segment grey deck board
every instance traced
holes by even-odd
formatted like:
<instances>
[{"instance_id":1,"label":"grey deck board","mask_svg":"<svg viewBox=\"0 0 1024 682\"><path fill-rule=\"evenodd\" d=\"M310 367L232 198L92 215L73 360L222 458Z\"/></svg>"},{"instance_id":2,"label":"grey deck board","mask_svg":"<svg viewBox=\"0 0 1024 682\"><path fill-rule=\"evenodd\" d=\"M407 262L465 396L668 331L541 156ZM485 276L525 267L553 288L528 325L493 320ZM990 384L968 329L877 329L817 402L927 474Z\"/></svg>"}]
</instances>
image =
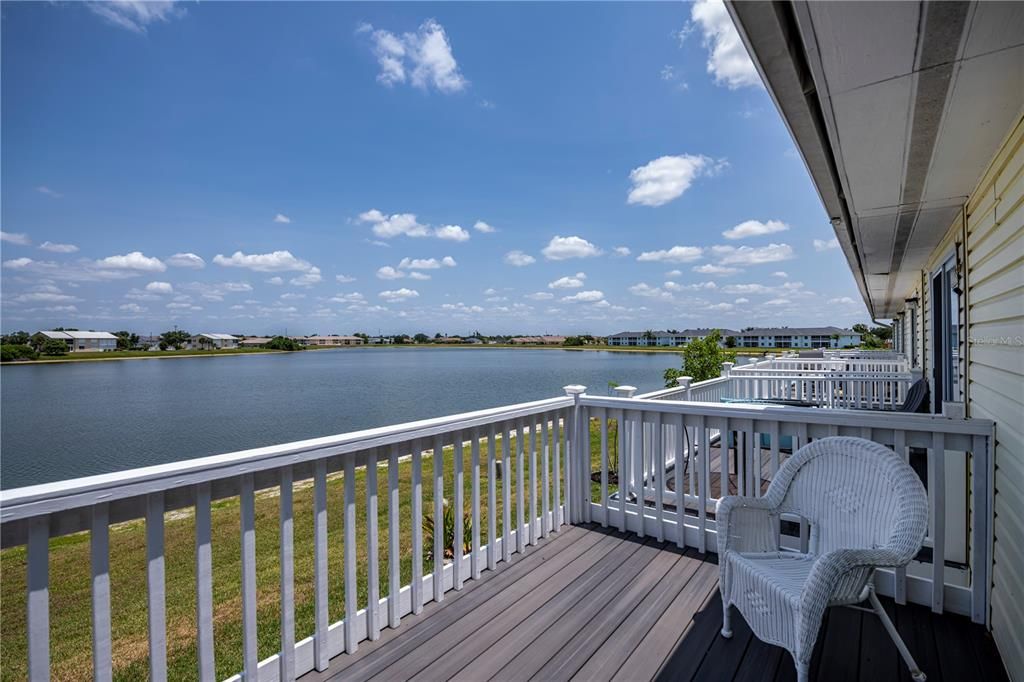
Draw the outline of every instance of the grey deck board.
<instances>
[{"instance_id":1,"label":"grey deck board","mask_svg":"<svg viewBox=\"0 0 1024 682\"><path fill-rule=\"evenodd\" d=\"M587 680L717 680L740 682L764 682L796 679L790 654L758 640L737 611L733 616L733 638L721 638L721 601L717 588L718 567L714 556L595 526L569 527L466 585L463 590L448 592L442 604L428 603L420 615L403 617L400 628L382 630L380 640L360 643L357 653L335 656L327 670L304 675L301 682L324 682L328 680ZM962 616L932 614L925 606L899 606L884 598L883 603L929 679L1008 679L990 636ZM812 680L877 680L910 678L874 615L837 607L827 612L811 666Z\"/></svg>"}]
</instances>

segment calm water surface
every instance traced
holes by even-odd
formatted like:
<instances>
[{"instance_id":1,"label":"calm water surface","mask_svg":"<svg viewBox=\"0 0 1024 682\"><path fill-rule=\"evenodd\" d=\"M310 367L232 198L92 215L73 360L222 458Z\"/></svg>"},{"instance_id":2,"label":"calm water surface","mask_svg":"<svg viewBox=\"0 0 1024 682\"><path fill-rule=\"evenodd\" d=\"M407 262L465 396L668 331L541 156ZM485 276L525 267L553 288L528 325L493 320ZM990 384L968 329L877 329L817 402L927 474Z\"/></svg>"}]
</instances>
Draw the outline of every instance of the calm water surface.
<instances>
[{"instance_id":1,"label":"calm water surface","mask_svg":"<svg viewBox=\"0 0 1024 682\"><path fill-rule=\"evenodd\" d=\"M651 391L661 386L663 369L680 364L678 355L544 350L477 349L378 349L366 348L245 356L11 366L0 368L0 485L3 489L156 464L563 395L561 387L571 383L587 385L591 394L607 394L609 380Z\"/></svg>"}]
</instances>

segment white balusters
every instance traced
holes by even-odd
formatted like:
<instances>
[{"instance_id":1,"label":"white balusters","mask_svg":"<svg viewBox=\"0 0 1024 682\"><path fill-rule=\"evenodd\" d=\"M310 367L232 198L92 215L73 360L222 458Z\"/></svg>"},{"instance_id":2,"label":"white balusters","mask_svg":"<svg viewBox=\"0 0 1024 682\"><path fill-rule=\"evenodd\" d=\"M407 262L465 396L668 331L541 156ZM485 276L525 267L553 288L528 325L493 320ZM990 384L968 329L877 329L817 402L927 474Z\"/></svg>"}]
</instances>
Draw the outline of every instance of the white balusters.
<instances>
[{"instance_id":1,"label":"white balusters","mask_svg":"<svg viewBox=\"0 0 1024 682\"><path fill-rule=\"evenodd\" d=\"M279 524L280 598L280 630L281 652L279 660L279 680L290 681L296 678L295 663L294 577L293 532L293 473L290 465L282 468L280 475Z\"/></svg>"},{"instance_id":2,"label":"white balusters","mask_svg":"<svg viewBox=\"0 0 1024 682\"><path fill-rule=\"evenodd\" d=\"M537 465L538 461L537 452L537 443L539 436L539 422L535 420L531 425L529 440L530 463L529 500L529 526L530 530L529 539L531 545L537 545L538 541L537 512Z\"/></svg>"},{"instance_id":3,"label":"white balusters","mask_svg":"<svg viewBox=\"0 0 1024 682\"><path fill-rule=\"evenodd\" d=\"M93 675L95 681L109 682L112 678L109 552L109 512L107 503L99 503L92 508L92 524L90 534L90 545L92 584L92 615Z\"/></svg>"},{"instance_id":4,"label":"white balusters","mask_svg":"<svg viewBox=\"0 0 1024 682\"><path fill-rule=\"evenodd\" d=\"M153 682L163 682L167 679L166 650L165 561L164 556L164 492L155 492L147 495L146 526L148 611L148 635L150 666L150 677ZM243 608L245 604L243 583ZM245 485L245 477L243 477L243 492ZM251 474L249 477L251 493ZM243 550L243 568L245 555Z\"/></svg>"},{"instance_id":5,"label":"white balusters","mask_svg":"<svg viewBox=\"0 0 1024 682\"><path fill-rule=\"evenodd\" d=\"M378 500L377 469L377 449L371 449L368 453L365 478L366 494L367 548L367 605L366 609L367 631L367 637L372 641L379 639L381 625L380 621L379 554Z\"/></svg>"},{"instance_id":6,"label":"white balusters","mask_svg":"<svg viewBox=\"0 0 1024 682\"><path fill-rule=\"evenodd\" d=\"M444 591L443 563L444 559L444 489L443 466L443 443L442 436L438 435L434 437L432 454L433 470L433 498L434 502L433 525L433 599L437 602L443 601Z\"/></svg>"},{"instance_id":7,"label":"white balusters","mask_svg":"<svg viewBox=\"0 0 1024 682\"><path fill-rule=\"evenodd\" d=\"M502 476L502 498L503 502L502 509L502 561L510 561L512 552L511 543L511 466L510 445L509 441L512 431L510 423L502 424L502 454L503 458L501 470Z\"/></svg>"},{"instance_id":8,"label":"white balusters","mask_svg":"<svg viewBox=\"0 0 1024 682\"><path fill-rule=\"evenodd\" d=\"M463 585L463 578L462 563L464 544L464 476L463 472L464 460L464 452L461 432L456 431L453 440L453 460L454 514L455 524L453 542L453 581L455 590L461 590Z\"/></svg>"},{"instance_id":9,"label":"white balusters","mask_svg":"<svg viewBox=\"0 0 1024 682\"><path fill-rule=\"evenodd\" d=\"M345 651L350 654L358 649L355 619L357 611L356 523L355 460L353 456L344 456L343 474L344 482L343 552L344 592L345 619L344 624Z\"/></svg>"},{"instance_id":10,"label":"white balusters","mask_svg":"<svg viewBox=\"0 0 1024 682\"><path fill-rule=\"evenodd\" d=\"M549 535L552 524L552 520L550 516L550 458L549 435L549 423L550 415L542 415L541 426L542 452L542 536L546 539Z\"/></svg>"},{"instance_id":11,"label":"white balusters","mask_svg":"<svg viewBox=\"0 0 1024 682\"><path fill-rule=\"evenodd\" d=\"M496 483L497 457L496 434L495 424L491 423L488 428L488 452L487 456L488 466L487 472L488 486L488 526L487 565L489 570L495 570L497 561L497 487Z\"/></svg>"},{"instance_id":12,"label":"white balusters","mask_svg":"<svg viewBox=\"0 0 1024 682\"><path fill-rule=\"evenodd\" d=\"M326 459L321 459L316 462L314 469L314 622L315 626L314 637L314 663L316 670L321 671L327 668L329 660L328 631L329 624L328 609L328 547ZM212 665L212 649L210 662Z\"/></svg>"},{"instance_id":13,"label":"white balusters","mask_svg":"<svg viewBox=\"0 0 1024 682\"><path fill-rule=\"evenodd\" d=\"M29 679L33 682L50 679L49 606L49 518L43 514L29 521L27 548L27 581L28 593L26 605L27 609L28 663Z\"/></svg>"},{"instance_id":14,"label":"white balusters","mask_svg":"<svg viewBox=\"0 0 1024 682\"><path fill-rule=\"evenodd\" d=\"M600 522L603 527L607 527L609 514L608 497L608 469L609 465L608 448L608 427L607 414L605 409L602 408L596 411L600 422L600 503L602 511Z\"/></svg>"},{"instance_id":15,"label":"white balusters","mask_svg":"<svg viewBox=\"0 0 1024 682\"><path fill-rule=\"evenodd\" d=\"M257 617L255 523L255 507L253 474L249 473L241 477L240 511L241 549L241 590L242 612L243 666L243 676L246 681L258 680Z\"/></svg>"},{"instance_id":16,"label":"white balusters","mask_svg":"<svg viewBox=\"0 0 1024 682\"><path fill-rule=\"evenodd\" d=\"M517 424L516 449L516 489L517 493L516 500L516 551L520 553L524 552L526 543L525 512L526 501L525 496L524 471L524 453L525 441L523 421L520 419Z\"/></svg>"},{"instance_id":17,"label":"white balusters","mask_svg":"<svg viewBox=\"0 0 1024 682\"><path fill-rule=\"evenodd\" d=\"M398 444L393 444L390 448L388 463L388 562L389 571L388 594L388 625L392 628L398 628L401 622L400 575L401 566L400 555L401 550L400 541L400 515L399 448Z\"/></svg>"},{"instance_id":18,"label":"white balusters","mask_svg":"<svg viewBox=\"0 0 1024 682\"><path fill-rule=\"evenodd\" d=\"M474 427L471 432L471 465L472 469L471 494L472 526L471 557L471 576L474 580L479 578L481 573L480 562L481 533L480 529L481 519L480 508L481 504L480 483L480 439L478 429Z\"/></svg>"},{"instance_id":19,"label":"white balusters","mask_svg":"<svg viewBox=\"0 0 1024 682\"><path fill-rule=\"evenodd\" d=\"M423 587L423 527L422 504L422 449L420 440L416 439L413 443L412 452L412 530L412 582L411 587L412 611L415 615L421 613L425 602L425 597Z\"/></svg>"}]
</instances>

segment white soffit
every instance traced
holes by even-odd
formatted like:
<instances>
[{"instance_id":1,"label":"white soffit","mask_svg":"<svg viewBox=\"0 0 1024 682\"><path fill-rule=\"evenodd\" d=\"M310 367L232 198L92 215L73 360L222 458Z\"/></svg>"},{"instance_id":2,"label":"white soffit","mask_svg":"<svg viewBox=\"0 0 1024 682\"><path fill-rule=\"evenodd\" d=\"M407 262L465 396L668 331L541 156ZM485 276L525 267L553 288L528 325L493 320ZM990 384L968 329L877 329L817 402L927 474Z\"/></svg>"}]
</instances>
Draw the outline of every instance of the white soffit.
<instances>
[{"instance_id":1,"label":"white soffit","mask_svg":"<svg viewBox=\"0 0 1024 682\"><path fill-rule=\"evenodd\" d=\"M914 70L917 31L921 6L916 2L879 2L875 3L838 1L808 3L830 92L833 95L866 85L908 74Z\"/></svg>"}]
</instances>

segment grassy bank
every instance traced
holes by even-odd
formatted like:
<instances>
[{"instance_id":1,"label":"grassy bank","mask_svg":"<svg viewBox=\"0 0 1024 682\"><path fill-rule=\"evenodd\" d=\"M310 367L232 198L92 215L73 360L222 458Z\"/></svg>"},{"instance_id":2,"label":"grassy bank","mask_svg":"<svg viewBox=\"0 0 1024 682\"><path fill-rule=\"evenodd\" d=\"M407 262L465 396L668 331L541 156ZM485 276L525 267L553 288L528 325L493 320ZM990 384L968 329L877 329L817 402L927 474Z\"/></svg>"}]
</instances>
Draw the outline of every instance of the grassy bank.
<instances>
[{"instance_id":1,"label":"grassy bank","mask_svg":"<svg viewBox=\"0 0 1024 682\"><path fill-rule=\"evenodd\" d=\"M50 544L51 655L53 680L74 680L91 678L91 607L88 532L55 539ZM116 680L144 679L148 674L148 659L144 522L136 521L112 527L110 536L113 652ZM170 680L196 679L194 519L190 509L168 514L165 522L168 661ZM216 671L221 679L241 670L240 531L238 498L217 501L212 512ZM279 622L278 497L274 489L258 494L256 502L256 534L259 658L263 659L279 650ZM4 682L27 678L26 601L26 554L24 546L0 551L0 648L3 658L0 679ZM296 639L313 634L313 491L309 481L296 483L294 497ZM344 504L344 477L339 473L328 480L329 608L331 623L344 616L342 509ZM411 461L399 462L400 500L400 573L403 586L411 581ZM358 603L362 609L367 604L366 470L356 470ZM378 470L378 488L381 597L388 595L388 523L387 466ZM432 458L424 455L423 507L425 515L433 511ZM487 470L481 466L481 542L487 543ZM471 509L471 449L463 448L465 510ZM445 454L445 497L453 500L453 458L450 449ZM599 434L597 422L591 424L592 459L599 464ZM501 482L497 482L497 534L502 534ZM512 442L512 477L513 498L515 493L515 446ZM487 461L487 442L481 443L481 461ZM525 477L529 499L529 459L527 455ZM424 556L424 574L433 571ZM510 515L515 524L516 510L514 499ZM614 427L609 432L610 448L615 436ZM600 486L593 485L596 500Z\"/></svg>"},{"instance_id":2,"label":"grassy bank","mask_svg":"<svg viewBox=\"0 0 1024 682\"><path fill-rule=\"evenodd\" d=\"M282 351L271 350L262 348L236 348L232 349L204 350L193 350L189 349L160 351L126 350L99 352L81 352L72 353L62 356L41 356L35 360L22 360L4 363L5 365L26 364L46 364L91 361L101 361L131 359L152 359L199 356L219 356L248 354L277 353Z\"/></svg>"}]
</instances>

